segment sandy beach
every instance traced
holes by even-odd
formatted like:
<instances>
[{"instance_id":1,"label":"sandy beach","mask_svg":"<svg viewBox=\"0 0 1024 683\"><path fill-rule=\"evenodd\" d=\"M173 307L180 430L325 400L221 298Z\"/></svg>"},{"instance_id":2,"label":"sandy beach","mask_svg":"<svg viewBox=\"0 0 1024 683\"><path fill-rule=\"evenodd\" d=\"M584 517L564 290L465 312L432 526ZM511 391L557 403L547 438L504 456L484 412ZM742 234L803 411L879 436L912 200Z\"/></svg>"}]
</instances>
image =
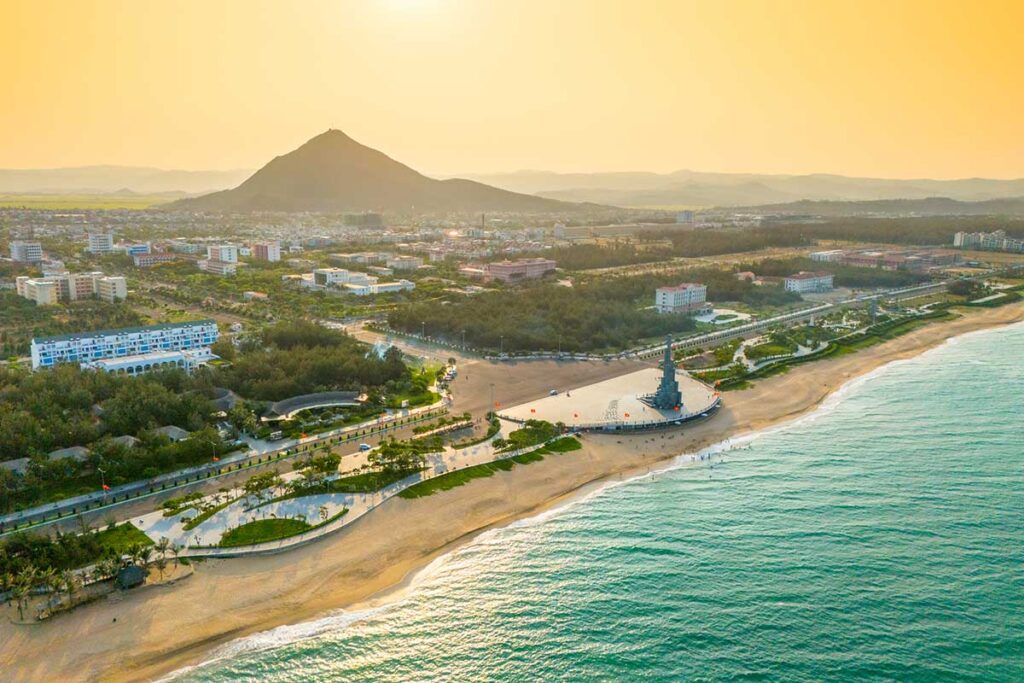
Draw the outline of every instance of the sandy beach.
<instances>
[{"instance_id":1,"label":"sandy beach","mask_svg":"<svg viewBox=\"0 0 1024 683\"><path fill-rule=\"evenodd\" d=\"M120 594L57 617L51 622L22 627L0 622L0 679L19 681L87 680L120 681L150 680L206 658L213 649L233 639L280 625L309 620L332 610L391 600L407 579L434 558L488 528L534 513L609 479L633 476L677 454L695 451L736 435L790 420L817 407L824 398L850 380L890 362L910 357L963 333L1024 321L1024 303L973 311L953 321L926 326L901 337L856 353L810 364L756 383L753 389L726 393L724 406L712 419L680 429L633 435L584 435L584 449L554 456L420 500L393 499L343 531L305 547L279 555L248 559L198 562L194 575L182 583ZM467 361L454 387L456 412L489 406L492 383L502 383L494 399L507 405L546 394L550 387L571 388L646 366L635 362L581 364L544 362L502 365Z\"/></svg>"}]
</instances>

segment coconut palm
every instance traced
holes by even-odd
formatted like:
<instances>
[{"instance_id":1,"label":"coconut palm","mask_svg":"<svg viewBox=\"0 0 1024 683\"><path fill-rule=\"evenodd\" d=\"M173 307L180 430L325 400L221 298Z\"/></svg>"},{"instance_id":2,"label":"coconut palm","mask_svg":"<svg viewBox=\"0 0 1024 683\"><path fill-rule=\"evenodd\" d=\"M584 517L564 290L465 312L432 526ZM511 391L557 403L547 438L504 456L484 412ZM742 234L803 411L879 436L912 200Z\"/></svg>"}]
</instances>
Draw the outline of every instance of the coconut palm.
<instances>
[{"instance_id":1,"label":"coconut palm","mask_svg":"<svg viewBox=\"0 0 1024 683\"><path fill-rule=\"evenodd\" d=\"M167 567L167 561L164 555L160 554L153 563L157 570L161 581L163 580L163 577Z\"/></svg>"},{"instance_id":2,"label":"coconut palm","mask_svg":"<svg viewBox=\"0 0 1024 683\"><path fill-rule=\"evenodd\" d=\"M29 565L21 570L17 576L13 590L17 605L20 620L24 621L24 614L31 591L37 580L37 569L33 566Z\"/></svg>"},{"instance_id":3,"label":"coconut palm","mask_svg":"<svg viewBox=\"0 0 1024 683\"><path fill-rule=\"evenodd\" d=\"M82 581L78 574L72 571L68 570L60 573L60 582L63 589L67 594L69 607L73 607L75 603L74 600L75 595L82 586Z\"/></svg>"},{"instance_id":4,"label":"coconut palm","mask_svg":"<svg viewBox=\"0 0 1024 683\"><path fill-rule=\"evenodd\" d=\"M179 562L179 554L181 550L181 547L171 544L168 550L173 556L174 564L174 568L177 569Z\"/></svg>"},{"instance_id":5,"label":"coconut palm","mask_svg":"<svg viewBox=\"0 0 1024 683\"><path fill-rule=\"evenodd\" d=\"M168 552L171 545L170 540L166 537L161 537L157 543L155 547L156 552L162 557L166 557L167 552Z\"/></svg>"},{"instance_id":6,"label":"coconut palm","mask_svg":"<svg viewBox=\"0 0 1024 683\"><path fill-rule=\"evenodd\" d=\"M49 567L38 572L37 580L46 590L48 594L47 599L47 606L52 609L55 597L59 603L59 591L61 583L59 573L53 567Z\"/></svg>"}]
</instances>

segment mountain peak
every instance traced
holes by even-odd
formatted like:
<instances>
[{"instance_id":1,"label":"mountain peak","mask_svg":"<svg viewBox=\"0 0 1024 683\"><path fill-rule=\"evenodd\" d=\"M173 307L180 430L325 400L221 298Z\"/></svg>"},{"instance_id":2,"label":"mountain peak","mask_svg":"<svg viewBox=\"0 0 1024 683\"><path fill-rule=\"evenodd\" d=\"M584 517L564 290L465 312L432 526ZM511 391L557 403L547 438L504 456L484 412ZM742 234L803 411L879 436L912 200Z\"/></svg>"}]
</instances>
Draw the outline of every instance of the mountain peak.
<instances>
[{"instance_id":1,"label":"mountain peak","mask_svg":"<svg viewBox=\"0 0 1024 683\"><path fill-rule=\"evenodd\" d=\"M323 211L466 212L489 211L545 212L572 210L581 207L554 200L503 190L472 181L453 183L431 179L378 151L356 141L340 130L328 129L289 153L276 157L236 188L173 203L170 208L221 211Z\"/></svg>"}]
</instances>

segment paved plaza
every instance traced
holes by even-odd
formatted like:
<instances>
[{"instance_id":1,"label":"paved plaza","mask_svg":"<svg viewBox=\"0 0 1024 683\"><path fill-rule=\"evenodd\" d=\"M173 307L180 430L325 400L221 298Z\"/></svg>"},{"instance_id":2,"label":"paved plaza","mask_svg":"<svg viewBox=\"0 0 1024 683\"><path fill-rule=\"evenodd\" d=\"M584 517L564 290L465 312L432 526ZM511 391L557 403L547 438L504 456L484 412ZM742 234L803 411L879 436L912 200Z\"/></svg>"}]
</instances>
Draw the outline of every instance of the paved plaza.
<instances>
[{"instance_id":1,"label":"paved plaza","mask_svg":"<svg viewBox=\"0 0 1024 683\"><path fill-rule=\"evenodd\" d=\"M676 375L683 398L683 405L680 410L659 410L640 401L641 396L653 393L658 387L662 372L660 368L647 368L632 373L536 400L498 411L500 416L515 421L538 419L582 429L624 429L662 426L700 415L717 406L718 394L713 388L692 378L680 369Z\"/></svg>"}]
</instances>

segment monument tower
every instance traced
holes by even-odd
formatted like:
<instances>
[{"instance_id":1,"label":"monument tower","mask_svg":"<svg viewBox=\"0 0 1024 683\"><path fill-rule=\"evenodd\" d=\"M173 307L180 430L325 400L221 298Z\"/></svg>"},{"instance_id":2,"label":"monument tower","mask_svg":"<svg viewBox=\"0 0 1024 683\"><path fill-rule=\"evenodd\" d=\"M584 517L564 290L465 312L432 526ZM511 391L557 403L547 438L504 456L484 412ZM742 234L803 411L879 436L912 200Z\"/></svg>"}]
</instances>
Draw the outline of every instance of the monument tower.
<instances>
[{"instance_id":1,"label":"monument tower","mask_svg":"<svg viewBox=\"0 0 1024 683\"><path fill-rule=\"evenodd\" d=\"M672 357L671 337L666 335L666 345L662 365L663 374L657 390L654 394L645 396L643 400L651 406L661 410L673 410L677 408L682 409L682 397L676 377L676 369Z\"/></svg>"}]
</instances>

